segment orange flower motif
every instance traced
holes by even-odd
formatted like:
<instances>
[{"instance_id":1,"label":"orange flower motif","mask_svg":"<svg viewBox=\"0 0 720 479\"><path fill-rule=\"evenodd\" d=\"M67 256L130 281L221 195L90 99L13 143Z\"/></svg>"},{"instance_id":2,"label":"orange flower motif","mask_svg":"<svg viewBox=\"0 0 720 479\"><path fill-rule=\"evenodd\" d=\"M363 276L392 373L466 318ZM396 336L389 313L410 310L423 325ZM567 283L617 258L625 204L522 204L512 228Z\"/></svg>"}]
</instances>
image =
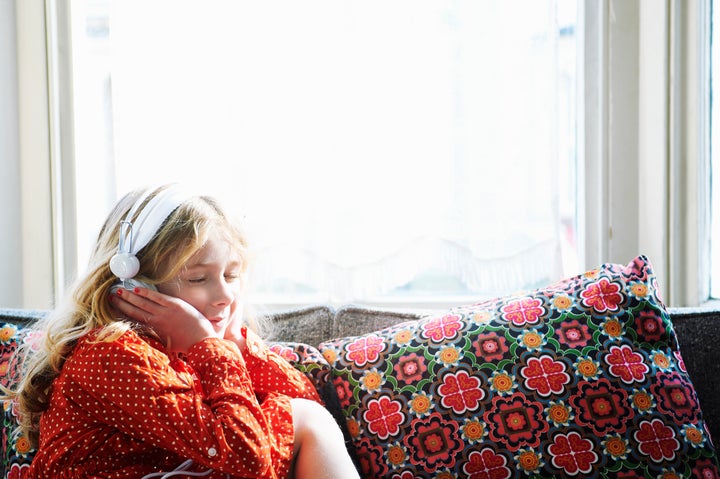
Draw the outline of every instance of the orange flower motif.
<instances>
[{"instance_id":1,"label":"orange flower motif","mask_svg":"<svg viewBox=\"0 0 720 479\"><path fill-rule=\"evenodd\" d=\"M462 427L463 437L471 443L477 442L482 439L486 432L485 426L480 421L468 419L465 419L465 423Z\"/></svg>"},{"instance_id":2,"label":"orange flower motif","mask_svg":"<svg viewBox=\"0 0 720 479\"><path fill-rule=\"evenodd\" d=\"M12 326L5 326L7 327L0 328L0 342L6 343L11 339L14 337L17 332L16 328Z\"/></svg>"},{"instance_id":3,"label":"orange flower motif","mask_svg":"<svg viewBox=\"0 0 720 479\"><path fill-rule=\"evenodd\" d=\"M618 338L622 335L623 330L622 326L618 320L612 319L613 320L608 320L603 323L603 329L606 334L613 339Z\"/></svg>"},{"instance_id":4,"label":"orange flower motif","mask_svg":"<svg viewBox=\"0 0 720 479\"><path fill-rule=\"evenodd\" d=\"M562 295L554 298L552 301L554 307L560 310L562 310L566 309L570 307L572 303L571 299L568 296Z\"/></svg>"},{"instance_id":5,"label":"orange flower motif","mask_svg":"<svg viewBox=\"0 0 720 479\"><path fill-rule=\"evenodd\" d=\"M615 435L616 436L610 436L600 444L604 447L604 452L609 455L616 459L624 459L627 457L628 449L628 444L627 440L623 439L619 436Z\"/></svg>"},{"instance_id":6,"label":"orange flower motif","mask_svg":"<svg viewBox=\"0 0 720 479\"><path fill-rule=\"evenodd\" d=\"M32 448L30 442L25 436L20 436L17 440L15 444L15 448L17 452L23 456L31 452Z\"/></svg>"},{"instance_id":7,"label":"orange flower motif","mask_svg":"<svg viewBox=\"0 0 720 479\"><path fill-rule=\"evenodd\" d=\"M560 402L550 402L550 407L546 411L547 416L549 421L558 426L562 425L566 425L573 416L572 416L570 408L564 404L561 400Z\"/></svg>"},{"instance_id":8,"label":"orange flower motif","mask_svg":"<svg viewBox=\"0 0 720 479\"><path fill-rule=\"evenodd\" d=\"M337 359L337 352L334 350L329 348L324 350L323 350L322 354L326 361L331 365L335 363Z\"/></svg>"},{"instance_id":9,"label":"orange flower motif","mask_svg":"<svg viewBox=\"0 0 720 479\"><path fill-rule=\"evenodd\" d=\"M635 390L633 395L631 397L631 403L640 413L644 413L650 411L654 405L653 399L650 394L643 390Z\"/></svg>"},{"instance_id":10,"label":"orange flower motif","mask_svg":"<svg viewBox=\"0 0 720 479\"><path fill-rule=\"evenodd\" d=\"M394 337L394 341L398 344L407 344L412 338L412 332L409 330L401 330L396 333Z\"/></svg>"},{"instance_id":11,"label":"orange flower motif","mask_svg":"<svg viewBox=\"0 0 720 479\"><path fill-rule=\"evenodd\" d=\"M527 449L520 449L515 457L518 468L525 472L527 474L537 473L538 469L544 465L540 455L531 448Z\"/></svg>"},{"instance_id":12,"label":"orange flower motif","mask_svg":"<svg viewBox=\"0 0 720 479\"><path fill-rule=\"evenodd\" d=\"M358 437L360 434L360 427L357 421L356 420L351 418L347 420L347 426L349 434L353 437Z\"/></svg>"},{"instance_id":13,"label":"orange flower motif","mask_svg":"<svg viewBox=\"0 0 720 479\"><path fill-rule=\"evenodd\" d=\"M697 446L704 444L705 439L702 431L696 427L691 425L688 425L683 428L683 433L686 438L692 445Z\"/></svg>"},{"instance_id":14,"label":"orange flower motif","mask_svg":"<svg viewBox=\"0 0 720 479\"><path fill-rule=\"evenodd\" d=\"M403 447L398 444L392 444L385 453L389 463L394 467L397 467L405 463L407 456Z\"/></svg>"},{"instance_id":15,"label":"orange flower motif","mask_svg":"<svg viewBox=\"0 0 720 479\"><path fill-rule=\"evenodd\" d=\"M432 409L433 405L431 398L424 394L415 394L410 401L410 407L412 412L418 416L422 417L427 414Z\"/></svg>"}]
</instances>

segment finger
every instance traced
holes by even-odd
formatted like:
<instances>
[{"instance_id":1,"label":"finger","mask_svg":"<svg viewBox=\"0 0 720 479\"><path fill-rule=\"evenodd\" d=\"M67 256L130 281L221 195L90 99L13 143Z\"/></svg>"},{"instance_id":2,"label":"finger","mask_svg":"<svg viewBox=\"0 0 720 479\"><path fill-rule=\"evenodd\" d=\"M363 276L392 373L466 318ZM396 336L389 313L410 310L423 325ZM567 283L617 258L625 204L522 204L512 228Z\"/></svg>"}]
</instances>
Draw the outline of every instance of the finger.
<instances>
[{"instance_id":1,"label":"finger","mask_svg":"<svg viewBox=\"0 0 720 479\"><path fill-rule=\"evenodd\" d=\"M112 303L115 309L116 309L130 319L145 323L150 319L153 313L150 306L151 303L133 294L126 290L119 290L112 298Z\"/></svg>"}]
</instances>

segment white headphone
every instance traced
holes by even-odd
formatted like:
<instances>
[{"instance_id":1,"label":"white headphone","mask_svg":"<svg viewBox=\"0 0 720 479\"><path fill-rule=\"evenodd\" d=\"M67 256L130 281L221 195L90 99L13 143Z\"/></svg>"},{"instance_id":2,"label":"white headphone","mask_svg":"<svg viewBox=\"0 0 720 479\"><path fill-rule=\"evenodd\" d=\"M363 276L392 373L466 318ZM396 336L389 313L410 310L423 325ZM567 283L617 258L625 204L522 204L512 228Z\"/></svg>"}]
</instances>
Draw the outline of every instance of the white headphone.
<instances>
[{"instance_id":1,"label":"white headphone","mask_svg":"<svg viewBox=\"0 0 720 479\"><path fill-rule=\"evenodd\" d=\"M150 189L139 198L122 221L120 226L118 252L110 259L110 271L122 281L113 287L113 291L120 287L128 288L128 281L132 287L138 285L149 287L131 279L139 272L140 264L136 254L152 240L168 216L190 197L188 193L177 185L172 185L157 193L142 209L133 223L132 218L151 194L156 190Z\"/></svg>"}]
</instances>

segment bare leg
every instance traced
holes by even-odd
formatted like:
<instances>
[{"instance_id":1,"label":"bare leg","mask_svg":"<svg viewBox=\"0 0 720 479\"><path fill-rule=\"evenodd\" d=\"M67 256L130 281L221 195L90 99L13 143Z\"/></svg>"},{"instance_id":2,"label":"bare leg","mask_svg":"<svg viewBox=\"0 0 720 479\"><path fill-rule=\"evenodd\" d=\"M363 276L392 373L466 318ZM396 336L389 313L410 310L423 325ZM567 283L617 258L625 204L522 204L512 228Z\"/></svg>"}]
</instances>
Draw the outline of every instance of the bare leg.
<instances>
[{"instance_id":1,"label":"bare leg","mask_svg":"<svg viewBox=\"0 0 720 479\"><path fill-rule=\"evenodd\" d=\"M343 435L331 414L322 406L312 401L304 399L292 399L293 419L295 430L295 444L293 466L290 477L294 479L347 479L360 478L345 446Z\"/></svg>"}]
</instances>

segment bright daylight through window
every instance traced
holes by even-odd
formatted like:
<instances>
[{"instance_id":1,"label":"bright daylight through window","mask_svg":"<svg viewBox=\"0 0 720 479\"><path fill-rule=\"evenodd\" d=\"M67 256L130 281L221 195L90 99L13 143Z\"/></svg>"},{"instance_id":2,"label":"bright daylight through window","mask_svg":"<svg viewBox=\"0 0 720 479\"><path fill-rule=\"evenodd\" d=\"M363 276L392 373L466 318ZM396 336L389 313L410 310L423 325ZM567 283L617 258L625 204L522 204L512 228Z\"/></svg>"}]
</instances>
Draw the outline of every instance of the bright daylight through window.
<instances>
[{"instance_id":1,"label":"bright daylight through window","mask_svg":"<svg viewBox=\"0 0 720 479\"><path fill-rule=\"evenodd\" d=\"M260 301L398 303L411 298L478 298L533 287L579 271L576 236L576 44L578 35L575 0L542 0L471 2L397 1L256 2L140 0L74 2L73 21L79 262L82 269L99 222L118 195L150 182L183 181L218 197L245 221L255 251L254 284Z\"/></svg>"}]
</instances>

